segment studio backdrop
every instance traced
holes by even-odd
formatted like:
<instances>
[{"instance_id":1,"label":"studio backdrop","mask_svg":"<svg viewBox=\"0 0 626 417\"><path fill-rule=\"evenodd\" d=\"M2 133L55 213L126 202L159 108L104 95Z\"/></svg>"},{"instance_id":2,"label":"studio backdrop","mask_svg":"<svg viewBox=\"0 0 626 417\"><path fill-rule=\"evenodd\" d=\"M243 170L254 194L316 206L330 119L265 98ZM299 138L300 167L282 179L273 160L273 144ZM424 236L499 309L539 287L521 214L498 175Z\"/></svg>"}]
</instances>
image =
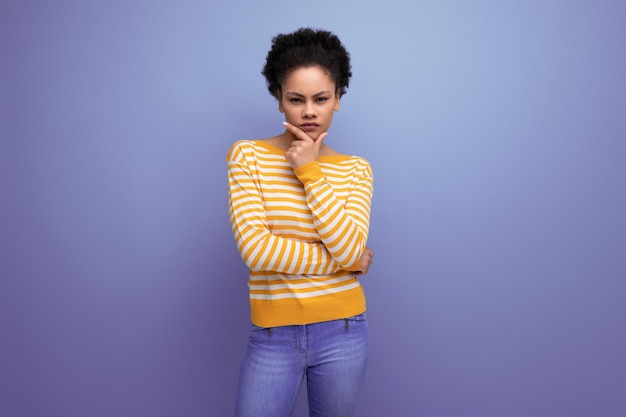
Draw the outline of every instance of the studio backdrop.
<instances>
[{"instance_id":1,"label":"studio backdrop","mask_svg":"<svg viewBox=\"0 0 626 417\"><path fill-rule=\"evenodd\" d=\"M626 5L617 1L256 1L26 1L8 0L0 4L0 415L10 417L199 417L232 415L239 364L246 344L249 321L245 267L235 247L228 220L225 155L234 140L266 138L282 132L282 118L260 72L273 35L307 26L335 31L351 53L354 76L325 142L340 152L368 158L376 176L369 245L377 255L368 275L361 278L367 295L372 354L357 415L364 417L399 416L450 417L623 417L626 413L626 302L626 165L626 47ZM306 416L306 399L301 395L295 416Z\"/></svg>"}]
</instances>

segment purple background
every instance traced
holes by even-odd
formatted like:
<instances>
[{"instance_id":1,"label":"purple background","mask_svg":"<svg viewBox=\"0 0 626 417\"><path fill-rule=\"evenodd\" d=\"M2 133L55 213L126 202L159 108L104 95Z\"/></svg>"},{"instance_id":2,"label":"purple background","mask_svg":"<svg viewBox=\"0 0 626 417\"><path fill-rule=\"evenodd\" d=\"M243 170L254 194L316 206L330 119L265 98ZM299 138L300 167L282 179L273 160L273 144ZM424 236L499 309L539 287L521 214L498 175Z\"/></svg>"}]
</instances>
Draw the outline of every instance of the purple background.
<instances>
[{"instance_id":1,"label":"purple background","mask_svg":"<svg viewBox=\"0 0 626 417\"><path fill-rule=\"evenodd\" d=\"M352 53L354 77L327 141L342 152L366 156L373 165L376 178L370 242L377 260L363 281L367 291L373 353L358 416L499 417L623 417L626 413L626 198L626 7L622 1L398 1L394 2L332 1L299 2L275 1L19 1L3 1L0 7L0 172L1 176L0 415L14 417L90 417L231 416L238 368L245 345L248 322L246 273L229 231L226 203L225 152L236 139L268 137L281 131L281 116L259 73L272 36L307 25L335 30ZM305 401L301 400L296 415L304 417Z\"/></svg>"}]
</instances>

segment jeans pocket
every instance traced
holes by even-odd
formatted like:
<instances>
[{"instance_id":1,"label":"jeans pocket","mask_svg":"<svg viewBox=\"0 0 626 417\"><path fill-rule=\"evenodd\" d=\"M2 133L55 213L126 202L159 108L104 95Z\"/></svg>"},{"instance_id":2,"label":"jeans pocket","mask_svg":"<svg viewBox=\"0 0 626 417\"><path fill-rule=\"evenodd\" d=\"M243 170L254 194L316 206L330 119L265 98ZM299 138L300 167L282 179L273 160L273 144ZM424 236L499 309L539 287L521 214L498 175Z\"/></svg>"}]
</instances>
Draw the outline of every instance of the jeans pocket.
<instances>
[{"instance_id":1,"label":"jeans pocket","mask_svg":"<svg viewBox=\"0 0 626 417\"><path fill-rule=\"evenodd\" d=\"M366 332L368 327L366 314L364 311L363 313L343 319L344 324L344 328L347 330L351 328L355 329L360 328L364 329Z\"/></svg>"},{"instance_id":2,"label":"jeans pocket","mask_svg":"<svg viewBox=\"0 0 626 417\"><path fill-rule=\"evenodd\" d=\"M353 321L366 321L367 319L366 312L363 312L363 313L350 317L348 317L344 320Z\"/></svg>"},{"instance_id":3,"label":"jeans pocket","mask_svg":"<svg viewBox=\"0 0 626 417\"><path fill-rule=\"evenodd\" d=\"M267 330L267 328L256 326L255 324L251 323L250 327L250 331L252 332L259 331Z\"/></svg>"},{"instance_id":4,"label":"jeans pocket","mask_svg":"<svg viewBox=\"0 0 626 417\"><path fill-rule=\"evenodd\" d=\"M251 323L248 335L250 343L260 343L258 342L266 343L273 338L272 337L273 329L268 327L262 327L252 324Z\"/></svg>"}]
</instances>

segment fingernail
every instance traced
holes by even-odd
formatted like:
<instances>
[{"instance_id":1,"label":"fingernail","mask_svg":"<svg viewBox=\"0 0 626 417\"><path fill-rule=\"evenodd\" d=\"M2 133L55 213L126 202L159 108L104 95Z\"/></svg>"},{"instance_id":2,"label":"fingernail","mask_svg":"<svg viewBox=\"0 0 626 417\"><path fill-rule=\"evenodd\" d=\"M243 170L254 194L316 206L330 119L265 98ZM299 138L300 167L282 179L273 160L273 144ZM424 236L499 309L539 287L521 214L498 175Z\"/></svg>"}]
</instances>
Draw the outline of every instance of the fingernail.
<instances>
[{"instance_id":1,"label":"fingernail","mask_svg":"<svg viewBox=\"0 0 626 417\"><path fill-rule=\"evenodd\" d=\"M286 126L288 125L288 122L283 122L283 125Z\"/></svg>"}]
</instances>

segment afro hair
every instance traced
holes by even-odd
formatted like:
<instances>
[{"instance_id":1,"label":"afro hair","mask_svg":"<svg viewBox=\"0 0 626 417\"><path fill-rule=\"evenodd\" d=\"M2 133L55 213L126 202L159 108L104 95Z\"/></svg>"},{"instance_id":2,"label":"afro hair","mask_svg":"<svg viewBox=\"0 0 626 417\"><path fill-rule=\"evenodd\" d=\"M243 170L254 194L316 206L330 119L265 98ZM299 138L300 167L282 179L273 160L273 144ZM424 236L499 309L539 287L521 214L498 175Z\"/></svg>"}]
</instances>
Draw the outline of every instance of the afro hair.
<instances>
[{"instance_id":1,"label":"afro hair","mask_svg":"<svg viewBox=\"0 0 626 417\"><path fill-rule=\"evenodd\" d=\"M300 68L318 66L326 71L335 84L340 96L345 94L352 74L349 54L337 36L327 30L317 30L309 28L301 28L292 33L276 35L272 40L272 46L266 57L266 62L262 72L266 79L269 92L276 98L280 99L281 86L288 75L293 71Z\"/></svg>"}]
</instances>

